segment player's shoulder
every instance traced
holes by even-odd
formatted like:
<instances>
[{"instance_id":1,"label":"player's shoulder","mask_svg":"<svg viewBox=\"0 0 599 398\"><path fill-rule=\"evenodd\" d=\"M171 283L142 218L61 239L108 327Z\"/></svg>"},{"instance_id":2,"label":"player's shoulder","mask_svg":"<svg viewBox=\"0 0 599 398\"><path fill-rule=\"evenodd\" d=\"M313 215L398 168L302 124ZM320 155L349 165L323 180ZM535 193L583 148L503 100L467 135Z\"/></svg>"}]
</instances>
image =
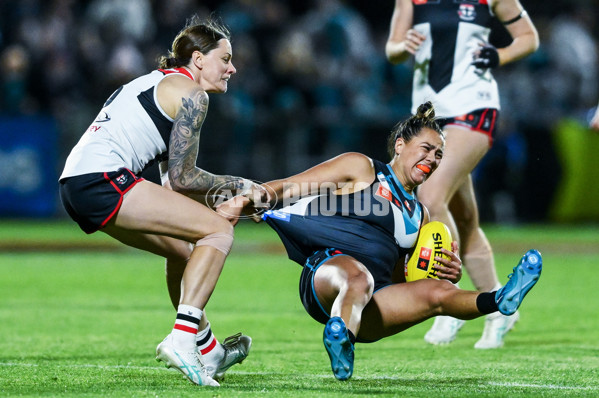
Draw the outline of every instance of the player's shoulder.
<instances>
[{"instance_id":1,"label":"player's shoulder","mask_svg":"<svg viewBox=\"0 0 599 398\"><path fill-rule=\"evenodd\" d=\"M346 152L334 158L338 168L340 168L348 174L348 178L358 181L370 181L374 173L374 165L371 158L359 152Z\"/></svg>"},{"instance_id":2,"label":"player's shoulder","mask_svg":"<svg viewBox=\"0 0 599 398\"><path fill-rule=\"evenodd\" d=\"M357 152L347 152L342 154L341 154L336 157L339 161L344 163L353 165L354 167L363 168L369 168L369 169L373 168L373 163L372 159L364 154Z\"/></svg>"},{"instance_id":3,"label":"player's shoulder","mask_svg":"<svg viewBox=\"0 0 599 398\"><path fill-rule=\"evenodd\" d=\"M188 77L188 76L181 73L175 73L171 74L167 74L159 83L159 87L166 90L173 91L189 92L199 90L201 89L199 85L193 80Z\"/></svg>"},{"instance_id":4,"label":"player's shoulder","mask_svg":"<svg viewBox=\"0 0 599 398\"><path fill-rule=\"evenodd\" d=\"M202 89L200 85L188 77L182 74L172 74L165 77L158 85L156 89L156 96L161 106L170 117L174 118L178 111L182 106L184 101L191 101L197 103L208 103L208 94Z\"/></svg>"}]
</instances>

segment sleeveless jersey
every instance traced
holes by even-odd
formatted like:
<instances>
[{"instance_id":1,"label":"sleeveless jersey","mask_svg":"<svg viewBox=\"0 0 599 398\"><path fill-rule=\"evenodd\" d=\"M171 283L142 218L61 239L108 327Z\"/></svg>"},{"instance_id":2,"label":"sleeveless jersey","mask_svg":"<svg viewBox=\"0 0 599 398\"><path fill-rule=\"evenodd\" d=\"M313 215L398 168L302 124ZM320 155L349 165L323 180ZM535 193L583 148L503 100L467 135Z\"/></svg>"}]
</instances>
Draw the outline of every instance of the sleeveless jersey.
<instances>
[{"instance_id":1,"label":"sleeveless jersey","mask_svg":"<svg viewBox=\"0 0 599 398\"><path fill-rule=\"evenodd\" d=\"M68 156L63 172L60 179L89 173L114 171L124 167L138 174L155 161L167 160L168 155L168 145L173 121L159 105L156 95L156 86L167 76L173 74L182 74L193 80L191 73L185 67L165 70L156 70L146 75L137 78L117 89L106 102L98 115Z\"/></svg>"},{"instance_id":2,"label":"sleeveless jersey","mask_svg":"<svg viewBox=\"0 0 599 398\"><path fill-rule=\"evenodd\" d=\"M263 218L279 235L291 260L303 265L309 256L316 251L331 248L337 249L355 258L366 266L373 276L376 289L390 284L394 268L398 260L412 250L416 242L423 215L421 205L414 196L406 192L389 165L373 159L376 177L371 185L364 190L344 195L327 194L302 198L292 205L276 210L267 211Z\"/></svg>"},{"instance_id":3,"label":"sleeveless jersey","mask_svg":"<svg viewBox=\"0 0 599 398\"><path fill-rule=\"evenodd\" d=\"M478 109L487 108L499 109L499 97L497 85L489 69L482 71L471 65L473 54L479 47L479 43L488 42L492 12L488 0L413 0L414 15L412 28L427 37L415 56L412 101L412 113L416 114L417 106L429 100L433 103L437 116L443 118L459 116Z\"/></svg>"}]
</instances>

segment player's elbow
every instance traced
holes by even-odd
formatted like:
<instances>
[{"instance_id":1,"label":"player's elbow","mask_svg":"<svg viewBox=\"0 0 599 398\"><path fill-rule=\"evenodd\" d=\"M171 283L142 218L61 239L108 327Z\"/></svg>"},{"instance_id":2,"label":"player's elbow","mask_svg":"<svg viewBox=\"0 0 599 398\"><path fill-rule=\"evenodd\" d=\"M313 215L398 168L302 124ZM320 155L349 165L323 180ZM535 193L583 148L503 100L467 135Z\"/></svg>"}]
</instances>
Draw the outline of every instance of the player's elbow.
<instances>
[{"instance_id":1,"label":"player's elbow","mask_svg":"<svg viewBox=\"0 0 599 398\"><path fill-rule=\"evenodd\" d=\"M385 48L385 54L387 59L391 64L395 65L401 63L405 61L405 51L400 51L401 44L391 41L387 41Z\"/></svg>"},{"instance_id":2,"label":"player's elbow","mask_svg":"<svg viewBox=\"0 0 599 398\"><path fill-rule=\"evenodd\" d=\"M533 30L524 36L524 38L527 45L525 56L533 53L538 50L538 49L540 45L540 41L539 36L536 30Z\"/></svg>"},{"instance_id":3,"label":"player's elbow","mask_svg":"<svg viewBox=\"0 0 599 398\"><path fill-rule=\"evenodd\" d=\"M189 192L189 188L179 181L170 180L173 191L180 193L185 194Z\"/></svg>"},{"instance_id":4,"label":"player's elbow","mask_svg":"<svg viewBox=\"0 0 599 398\"><path fill-rule=\"evenodd\" d=\"M537 51L540 45L540 41L539 36L537 32L534 32L533 37L532 45L532 49L531 53Z\"/></svg>"},{"instance_id":5,"label":"player's elbow","mask_svg":"<svg viewBox=\"0 0 599 398\"><path fill-rule=\"evenodd\" d=\"M171 172L169 169L169 180L172 190L179 193L184 194L190 193L192 191L187 181L182 175L181 173Z\"/></svg>"}]
</instances>

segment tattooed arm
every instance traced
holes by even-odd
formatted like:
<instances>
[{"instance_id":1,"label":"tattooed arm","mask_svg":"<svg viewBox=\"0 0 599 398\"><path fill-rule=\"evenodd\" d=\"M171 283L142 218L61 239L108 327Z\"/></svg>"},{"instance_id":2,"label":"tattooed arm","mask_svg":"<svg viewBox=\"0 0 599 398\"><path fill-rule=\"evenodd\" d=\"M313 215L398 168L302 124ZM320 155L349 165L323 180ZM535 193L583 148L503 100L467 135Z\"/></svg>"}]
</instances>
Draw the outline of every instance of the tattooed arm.
<instances>
[{"instance_id":1,"label":"tattooed arm","mask_svg":"<svg viewBox=\"0 0 599 398\"><path fill-rule=\"evenodd\" d=\"M216 186L224 190L237 191L245 191L253 188L254 183L243 178L225 175L216 175L208 172L196 166L199 149L200 132L207 113L209 100L207 93L198 87L191 92L187 98L183 97L181 107L175 118L171 133L168 166L168 173L170 182L174 190L185 194L203 194Z\"/></svg>"}]
</instances>

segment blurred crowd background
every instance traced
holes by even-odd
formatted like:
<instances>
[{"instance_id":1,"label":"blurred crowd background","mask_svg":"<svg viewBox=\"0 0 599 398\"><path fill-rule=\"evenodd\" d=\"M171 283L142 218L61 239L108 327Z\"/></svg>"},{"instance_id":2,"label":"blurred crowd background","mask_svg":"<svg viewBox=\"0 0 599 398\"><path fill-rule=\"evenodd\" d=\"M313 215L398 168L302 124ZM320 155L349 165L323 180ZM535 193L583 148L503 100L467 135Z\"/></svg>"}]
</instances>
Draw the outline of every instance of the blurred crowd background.
<instances>
[{"instance_id":1,"label":"blurred crowd background","mask_svg":"<svg viewBox=\"0 0 599 398\"><path fill-rule=\"evenodd\" d=\"M68 153L97 114L105 100L119 86L156 68L159 56L167 53L174 37L193 13L205 16L214 13L228 25L233 35L233 61L238 71L229 84L229 93L211 96L208 117L203 127L199 166L215 173L239 175L261 181L287 176L344 151L359 151L386 161L386 137L395 123L410 114L412 63L393 66L385 60L384 52L394 0L359 1L323 0L288 1L278 0L237 0L215 1L173 0L0 0L0 217L59 217L64 215L57 197L57 179ZM599 100L599 6L597 0L521 0L540 33L541 49L525 59L494 71L501 93L500 125L492 149L474 173L483 222L514 223L551 221L574 222L599 221L599 177L594 166L599 137L585 127ZM501 47L510 42L507 33L498 22L491 33L491 43Z\"/></svg>"}]
</instances>

